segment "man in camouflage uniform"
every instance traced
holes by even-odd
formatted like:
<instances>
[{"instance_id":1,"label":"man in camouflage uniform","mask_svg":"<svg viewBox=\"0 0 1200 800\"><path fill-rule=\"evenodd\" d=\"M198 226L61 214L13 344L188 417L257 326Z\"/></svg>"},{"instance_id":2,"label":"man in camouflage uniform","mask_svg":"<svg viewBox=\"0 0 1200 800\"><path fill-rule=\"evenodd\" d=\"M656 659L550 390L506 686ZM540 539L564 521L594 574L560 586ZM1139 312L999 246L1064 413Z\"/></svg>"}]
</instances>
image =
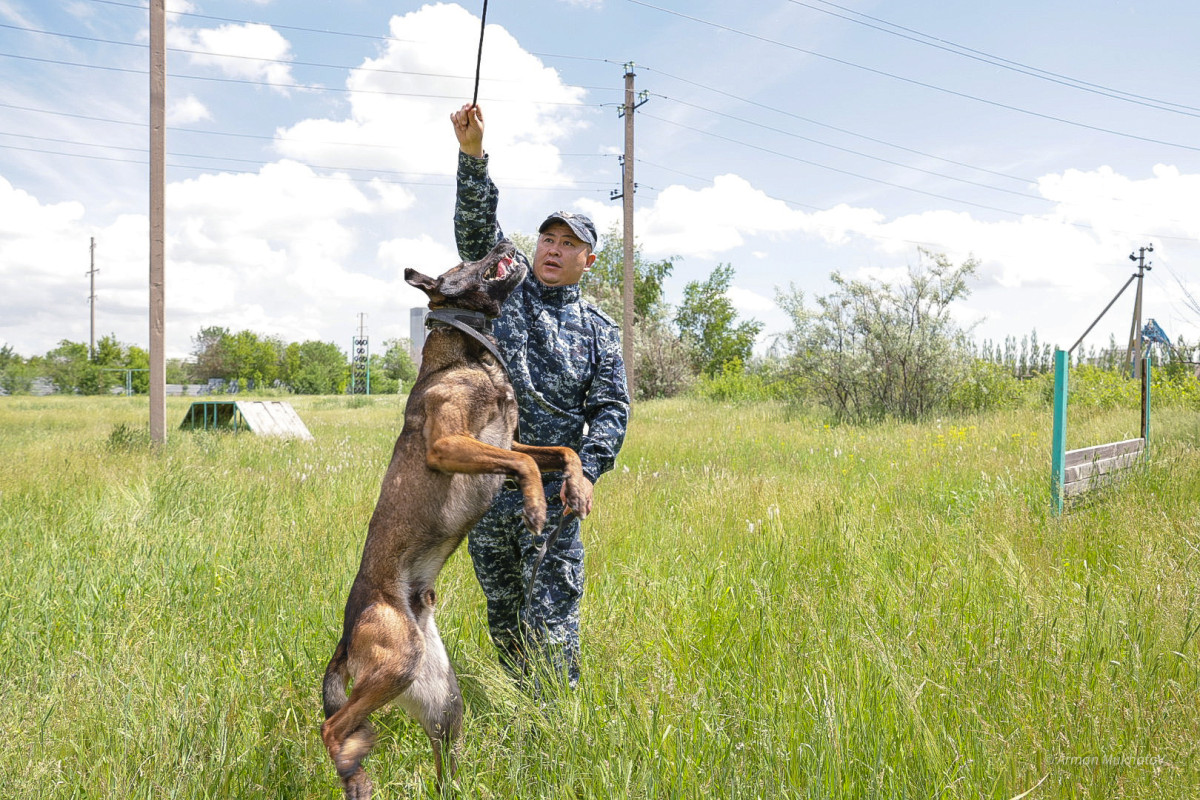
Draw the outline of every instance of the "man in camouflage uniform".
<instances>
[{"instance_id":1,"label":"man in camouflage uniform","mask_svg":"<svg viewBox=\"0 0 1200 800\"><path fill-rule=\"evenodd\" d=\"M612 467L624 438L630 406L618 328L612 320L581 298L579 281L595 260L596 230L585 215L557 212L541 223L533 265L523 253L517 255L527 268L526 278L509 296L493 326L520 407L518 440L524 444L568 446L580 454L589 507L573 510L582 516L590 511L592 484ZM579 516L570 516L538 569L530 607L525 601L538 550L561 522L565 506L561 476L547 474L545 484L548 512L544 532L535 538L522 524L522 495L509 481L469 537L468 548L487 601L490 634L504 666L518 676L535 666L526 660L526 642L541 652L551 669L575 686L579 677L579 611L585 577ZM489 177L483 145L483 116L478 106L467 105L450 117L459 143L455 233L461 259L481 259L503 235L496 218L499 191Z\"/></svg>"}]
</instances>

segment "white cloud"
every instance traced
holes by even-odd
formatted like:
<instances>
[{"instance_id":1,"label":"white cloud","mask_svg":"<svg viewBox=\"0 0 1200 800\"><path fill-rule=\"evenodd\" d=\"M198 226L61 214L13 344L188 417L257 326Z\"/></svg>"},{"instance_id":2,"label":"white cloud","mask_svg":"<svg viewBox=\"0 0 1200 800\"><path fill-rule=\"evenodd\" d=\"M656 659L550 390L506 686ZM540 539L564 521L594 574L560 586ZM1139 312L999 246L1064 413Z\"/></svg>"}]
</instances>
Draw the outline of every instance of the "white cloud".
<instances>
[{"instance_id":1,"label":"white cloud","mask_svg":"<svg viewBox=\"0 0 1200 800\"><path fill-rule=\"evenodd\" d=\"M390 19L390 39L379 57L367 59L346 79L351 109L346 119L309 119L277 132L277 148L282 154L311 163L398 171L421 175L453 173L457 147L448 116L472 96L477 39L462 32L478 29L478 17L454 4L437 4ZM490 168L498 183L511 182L540 185L563 185L570 182L562 172L557 142L583 122L572 106L581 103L584 91L564 84L557 72L520 47L519 43L499 25L488 25L485 36L479 103L485 114L486 148L493 157Z\"/></svg>"},{"instance_id":2,"label":"white cloud","mask_svg":"<svg viewBox=\"0 0 1200 800\"><path fill-rule=\"evenodd\" d=\"M777 308L774 299L761 294L735 286L730 286L725 293L741 316L751 316L773 311Z\"/></svg>"},{"instance_id":3,"label":"white cloud","mask_svg":"<svg viewBox=\"0 0 1200 800\"><path fill-rule=\"evenodd\" d=\"M212 115L204 104L193 95L189 95L173 102L167 110L166 115L168 125L182 125L194 123L199 121L212 119Z\"/></svg>"},{"instance_id":4,"label":"white cloud","mask_svg":"<svg viewBox=\"0 0 1200 800\"><path fill-rule=\"evenodd\" d=\"M268 25L257 23L228 24L213 28L189 29L171 26L168 31L168 47L187 51L187 58L195 65L214 67L225 75L241 79L266 82L286 94L287 86L294 83L290 65L285 62L292 60L291 46L288 40Z\"/></svg>"},{"instance_id":5,"label":"white cloud","mask_svg":"<svg viewBox=\"0 0 1200 800\"><path fill-rule=\"evenodd\" d=\"M443 243L424 234L416 238L399 238L382 242L378 249L379 260L396 274L402 277L404 268L413 268L431 277L435 277L458 264L460 260L455 250ZM425 296L417 290L413 290L419 293L420 298Z\"/></svg>"},{"instance_id":6,"label":"white cloud","mask_svg":"<svg viewBox=\"0 0 1200 800\"><path fill-rule=\"evenodd\" d=\"M807 224L807 214L789 208L786 203L769 197L740 176L730 174L715 177L711 186L696 190L678 185L669 186L658 194L653 205L641 209L635 213L636 236L647 254L652 256L677 255L708 259L743 245L750 236L792 233L804 230ZM621 220L621 209L596 201L581 201L579 206L593 217L598 226L604 230Z\"/></svg>"}]
</instances>

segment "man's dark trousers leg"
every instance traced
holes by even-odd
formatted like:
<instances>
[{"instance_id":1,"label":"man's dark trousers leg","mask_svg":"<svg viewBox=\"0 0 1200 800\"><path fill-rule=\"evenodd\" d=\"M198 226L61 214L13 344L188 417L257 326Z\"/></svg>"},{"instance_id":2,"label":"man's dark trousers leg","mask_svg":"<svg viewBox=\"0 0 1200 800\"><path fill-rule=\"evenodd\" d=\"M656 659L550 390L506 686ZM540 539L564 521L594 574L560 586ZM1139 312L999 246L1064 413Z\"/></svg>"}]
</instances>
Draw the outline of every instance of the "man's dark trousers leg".
<instances>
[{"instance_id":1,"label":"man's dark trousers leg","mask_svg":"<svg viewBox=\"0 0 1200 800\"><path fill-rule=\"evenodd\" d=\"M502 664L517 676L522 675L529 669L551 669L575 686L579 677L579 613L584 581L583 547L578 517L571 517L538 568L531 607L526 608L526 595L539 547L559 525L563 508L558 494L562 483L556 480L546 484L548 519L542 534L534 538L522 524L523 501L519 490L503 489L487 513L469 534L468 547L476 574L487 600L489 630ZM543 664L528 663L525 655L527 648L542 656Z\"/></svg>"}]
</instances>

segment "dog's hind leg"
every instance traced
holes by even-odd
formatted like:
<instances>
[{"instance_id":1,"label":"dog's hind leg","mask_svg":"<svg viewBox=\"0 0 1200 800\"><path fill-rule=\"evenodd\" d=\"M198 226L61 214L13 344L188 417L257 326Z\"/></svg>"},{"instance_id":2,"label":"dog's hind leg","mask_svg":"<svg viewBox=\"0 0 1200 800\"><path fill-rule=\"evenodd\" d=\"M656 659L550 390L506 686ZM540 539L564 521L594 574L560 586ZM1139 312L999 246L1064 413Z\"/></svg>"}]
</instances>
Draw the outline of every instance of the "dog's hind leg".
<instances>
[{"instance_id":1,"label":"dog's hind leg","mask_svg":"<svg viewBox=\"0 0 1200 800\"><path fill-rule=\"evenodd\" d=\"M327 720L348 703L348 696L346 690L349 677L347 661L347 650L344 641L340 641L328 664L324 677L322 687L322 695L324 715Z\"/></svg>"},{"instance_id":2,"label":"dog's hind leg","mask_svg":"<svg viewBox=\"0 0 1200 800\"><path fill-rule=\"evenodd\" d=\"M321 729L322 739L341 779L348 800L367 800L371 794L371 783L361 764L374 745L375 734L368 721L369 715L404 692L412 682L422 658L422 638L409 617L385 602L377 602L362 611L355 623L345 650L344 662L355 683L347 701L326 720ZM326 675L327 688L331 670L338 679L337 651ZM334 693L330 700L337 701L335 679Z\"/></svg>"},{"instance_id":3,"label":"dog's hind leg","mask_svg":"<svg viewBox=\"0 0 1200 800\"><path fill-rule=\"evenodd\" d=\"M456 770L456 744L460 735L463 715L463 701L455 673L447 655L433 616L434 594L432 589L414 594L413 611L424 640L423 658L413 681L397 701L421 724L431 743L439 788L448 778L452 779Z\"/></svg>"}]
</instances>

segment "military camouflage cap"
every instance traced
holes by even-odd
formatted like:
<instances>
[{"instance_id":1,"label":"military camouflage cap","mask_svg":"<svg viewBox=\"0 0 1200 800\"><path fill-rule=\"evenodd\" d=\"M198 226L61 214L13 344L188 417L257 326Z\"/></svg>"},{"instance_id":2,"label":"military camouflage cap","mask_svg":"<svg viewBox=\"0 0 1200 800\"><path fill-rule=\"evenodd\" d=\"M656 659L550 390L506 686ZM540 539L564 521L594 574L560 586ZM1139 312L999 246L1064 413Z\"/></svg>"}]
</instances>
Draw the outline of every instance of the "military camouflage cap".
<instances>
[{"instance_id":1,"label":"military camouflage cap","mask_svg":"<svg viewBox=\"0 0 1200 800\"><path fill-rule=\"evenodd\" d=\"M590 218L582 214L563 211L559 211L550 215L538 228L539 233L544 232L548 226L556 222L560 222L567 225L579 238L591 248L595 249L597 241L596 229Z\"/></svg>"}]
</instances>

